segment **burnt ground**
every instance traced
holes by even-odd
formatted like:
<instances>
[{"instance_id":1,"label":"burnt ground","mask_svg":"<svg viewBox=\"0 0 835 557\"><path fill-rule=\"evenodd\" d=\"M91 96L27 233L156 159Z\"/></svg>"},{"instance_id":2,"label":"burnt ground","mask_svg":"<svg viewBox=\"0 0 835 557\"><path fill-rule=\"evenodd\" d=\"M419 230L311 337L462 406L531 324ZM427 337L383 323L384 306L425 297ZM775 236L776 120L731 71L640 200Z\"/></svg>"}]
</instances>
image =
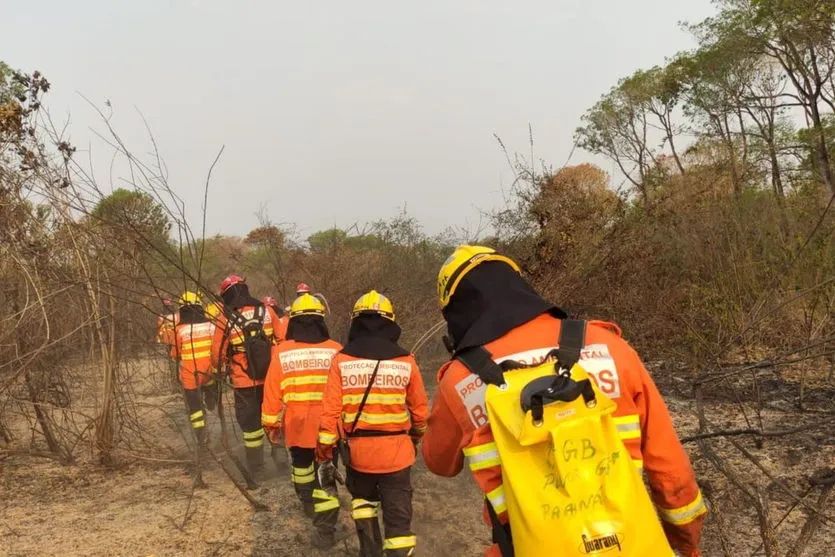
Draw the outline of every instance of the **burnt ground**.
<instances>
[{"instance_id":1,"label":"burnt ground","mask_svg":"<svg viewBox=\"0 0 835 557\"><path fill-rule=\"evenodd\" d=\"M188 428L179 399L145 385L135 388L146 430L161 443L152 450L119 453L118 464L109 470L85 461L65 466L54 461L10 450L0 453L0 555L125 556L312 556L321 555L309 546L310 527L296 501L286 468L279 472L266 460L272 476L261 489L250 492L270 509L255 513L217 464L211 464L204 475L208 488L193 490L188 464L168 461L188 460L189 450L178 428ZM769 500L769 513L784 555L792 548L821 490L808 480L817 472L835 467L835 422L831 422L835 390L825 378L810 374L807 379L804 409L797 408L798 377L764 374L758 382L762 408L751 402L758 397L747 379L704 390L705 415L717 429L760 428L770 431L809 427L794 434L770 437L743 435L731 438L750 454L750 459L723 437L706 441L748 490L757 485ZM419 461L413 472L415 527L419 539L418 556L480 556L489 539L489 531L480 518L481 498L467 472L452 480L432 476ZM757 515L751 502L704 455L697 442L687 442L686 446L712 511L704 532L703 555L763 556ZM682 438L698 431L691 381L662 369L653 370ZM822 507L825 518L802 555L820 557L835 555L835 496ZM332 557L356 555L356 543L351 535L334 550L324 553ZM342 525L350 530L349 501L343 490ZM216 415L210 414L215 449L219 452ZM171 415L178 427L170 427Z\"/></svg>"}]
</instances>

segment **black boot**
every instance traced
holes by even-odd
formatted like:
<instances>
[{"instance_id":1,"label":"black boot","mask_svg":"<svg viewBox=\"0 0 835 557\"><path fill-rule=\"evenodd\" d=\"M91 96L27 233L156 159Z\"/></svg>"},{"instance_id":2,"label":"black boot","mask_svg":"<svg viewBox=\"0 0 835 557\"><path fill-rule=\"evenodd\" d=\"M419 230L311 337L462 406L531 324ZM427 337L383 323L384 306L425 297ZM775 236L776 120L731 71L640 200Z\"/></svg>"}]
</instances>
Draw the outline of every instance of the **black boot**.
<instances>
[{"instance_id":1,"label":"black boot","mask_svg":"<svg viewBox=\"0 0 835 557\"><path fill-rule=\"evenodd\" d=\"M248 489L257 489L263 480L264 466L264 457L262 445L257 447L245 447L245 451L247 468L250 478Z\"/></svg>"},{"instance_id":2,"label":"black boot","mask_svg":"<svg viewBox=\"0 0 835 557\"><path fill-rule=\"evenodd\" d=\"M382 538L378 518L373 518L355 519L356 529L360 544L360 550L359 557L382 557Z\"/></svg>"}]
</instances>

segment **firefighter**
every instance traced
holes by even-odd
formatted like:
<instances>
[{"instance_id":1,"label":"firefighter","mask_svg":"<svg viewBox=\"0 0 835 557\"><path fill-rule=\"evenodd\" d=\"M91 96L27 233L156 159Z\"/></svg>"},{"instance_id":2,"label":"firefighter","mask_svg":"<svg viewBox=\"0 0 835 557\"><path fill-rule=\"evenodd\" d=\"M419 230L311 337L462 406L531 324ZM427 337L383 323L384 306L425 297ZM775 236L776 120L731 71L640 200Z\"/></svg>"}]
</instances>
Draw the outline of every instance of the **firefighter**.
<instances>
[{"instance_id":1,"label":"firefighter","mask_svg":"<svg viewBox=\"0 0 835 557\"><path fill-rule=\"evenodd\" d=\"M304 294L310 294L312 295L313 293L310 287L305 283L302 282L297 284L296 291L296 296L300 296Z\"/></svg>"},{"instance_id":2,"label":"firefighter","mask_svg":"<svg viewBox=\"0 0 835 557\"><path fill-rule=\"evenodd\" d=\"M228 376L234 390L235 414L242 433L247 465L250 477L249 488L255 488L264 471L263 447L264 433L260 419L260 413L263 397L263 379L267 371L261 358L250 362L253 353L248 347L257 345L261 349L266 350L266 366L269 366L270 348L262 345L274 343L274 325L279 319L273 310L264 306L262 302L252 297L244 278L231 274L221 282L220 291L224 312L218 315L212 350L212 363L216 369L228 368Z\"/></svg>"},{"instance_id":3,"label":"firefighter","mask_svg":"<svg viewBox=\"0 0 835 557\"><path fill-rule=\"evenodd\" d=\"M352 514L359 539L361 557L380 556L383 552L388 557L413 555L417 537L411 531L412 506L411 467L414 463L417 443L425 431L428 402L419 368L413 355L398 344L401 330L395 319L394 308L388 298L373 290L359 298L353 309L347 344L333 359L325 391L317 448L317 460L321 463L333 459L335 445L343 432L346 451L340 453L346 461L346 485L352 497ZM378 519L380 506L386 537L382 539Z\"/></svg>"},{"instance_id":4,"label":"firefighter","mask_svg":"<svg viewBox=\"0 0 835 557\"><path fill-rule=\"evenodd\" d=\"M164 298L162 302L165 313L157 317L157 342L166 345L169 355L174 357L174 345L173 330L179 320L179 315L175 302L168 298Z\"/></svg>"},{"instance_id":5,"label":"firefighter","mask_svg":"<svg viewBox=\"0 0 835 557\"><path fill-rule=\"evenodd\" d=\"M688 456L679 441L662 397L636 353L620 336L620 330L614 324L587 322L585 348L580 355L580 363L590 374L601 391L616 403L615 420L620 435L636 466L642 467L650 486L653 499L670 545L686 557L698 557L701 531L706 511ZM555 347L565 313L538 295L522 276L516 263L486 247L460 245L441 268L438 279L438 294L449 335L448 344L458 354L475 347L485 347L493 361L513 360L527 364L542 362ZM465 454L477 484L486 497L485 520L492 513L501 524L508 524L502 482L502 471L484 404L486 386L457 359L441 367L422 451L426 465L435 475L454 477L464 468ZM497 544L486 552L491 556L504 555ZM494 543L506 536L494 526Z\"/></svg>"},{"instance_id":6,"label":"firefighter","mask_svg":"<svg viewBox=\"0 0 835 557\"><path fill-rule=\"evenodd\" d=\"M295 491L308 517L312 519L317 532L313 540L315 547L326 548L334 545L335 529L338 516L339 500L322 489L318 482L315 463L315 452L324 391L333 355L342 349L342 345L331 339L325 321L325 307L316 297L305 293L291 304L286 341L279 344L275 360L272 364L265 383L262 410L262 423L271 442L276 446L282 433L292 459L292 479Z\"/></svg>"},{"instance_id":7,"label":"firefighter","mask_svg":"<svg viewBox=\"0 0 835 557\"><path fill-rule=\"evenodd\" d=\"M189 419L198 441L198 453L205 451L207 439L205 408L212 404L205 404L201 392L205 393L204 388L210 387L213 382L213 371L211 349L215 331L215 327L206 316L199 296L193 292L185 291L180 298L179 320L174 330L174 346L177 360L179 364L179 379L183 389L189 414Z\"/></svg>"},{"instance_id":8,"label":"firefighter","mask_svg":"<svg viewBox=\"0 0 835 557\"><path fill-rule=\"evenodd\" d=\"M275 334L274 336L277 343L285 340L289 321L289 317L284 313L286 313L278 304L274 297L266 296L262 299L262 303L267 307L271 307L278 317L278 324L275 328Z\"/></svg>"}]
</instances>

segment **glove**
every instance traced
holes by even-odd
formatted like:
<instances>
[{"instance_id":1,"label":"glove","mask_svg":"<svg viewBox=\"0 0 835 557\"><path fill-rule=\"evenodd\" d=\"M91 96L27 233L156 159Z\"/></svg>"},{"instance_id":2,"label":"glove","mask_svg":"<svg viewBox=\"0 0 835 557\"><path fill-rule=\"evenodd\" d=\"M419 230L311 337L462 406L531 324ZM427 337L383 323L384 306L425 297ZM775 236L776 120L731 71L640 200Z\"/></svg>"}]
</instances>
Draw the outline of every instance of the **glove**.
<instances>
[{"instance_id":1,"label":"glove","mask_svg":"<svg viewBox=\"0 0 835 557\"><path fill-rule=\"evenodd\" d=\"M267 437L271 444L275 446L282 446L284 434L283 429L280 424L279 425L270 427L264 426L264 428Z\"/></svg>"},{"instance_id":2,"label":"glove","mask_svg":"<svg viewBox=\"0 0 835 557\"><path fill-rule=\"evenodd\" d=\"M409 435L414 445L416 452L425 430L419 430L413 427L409 431Z\"/></svg>"},{"instance_id":3,"label":"glove","mask_svg":"<svg viewBox=\"0 0 835 557\"><path fill-rule=\"evenodd\" d=\"M315 453L317 462L322 463L326 462L330 462L333 460L334 452L334 444L327 444L317 443L317 445Z\"/></svg>"}]
</instances>

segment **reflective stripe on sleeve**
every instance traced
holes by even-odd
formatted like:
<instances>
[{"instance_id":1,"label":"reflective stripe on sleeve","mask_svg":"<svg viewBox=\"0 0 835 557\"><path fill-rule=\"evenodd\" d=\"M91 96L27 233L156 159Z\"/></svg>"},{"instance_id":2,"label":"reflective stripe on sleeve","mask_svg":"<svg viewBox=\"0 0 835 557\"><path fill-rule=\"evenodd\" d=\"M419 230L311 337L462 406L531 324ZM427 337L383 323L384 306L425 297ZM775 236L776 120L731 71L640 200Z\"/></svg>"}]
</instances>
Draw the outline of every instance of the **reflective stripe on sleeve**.
<instances>
[{"instance_id":1,"label":"reflective stripe on sleeve","mask_svg":"<svg viewBox=\"0 0 835 557\"><path fill-rule=\"evenodd\" d=\"M622 440L633 439L638 439L641 437L640 420L639 415L626 415L628 416L617 417L613 418L617 430L619 435Z\"/></svg>"},{"instance_id":2,"label":"reflective stripe on sleeve","mask_svg":"<svg viewBox=\"0 0 835 557\"><path fill-rule=\"evenodd\" d=\"M385 539L384 545L383 547L384 551L392 550L405 549L415 547L416 543L416 536L412 535L410 536L403 536Z\"/></svg>"},{"instance_id":3,"label":"reflective stripe on sleeve","mask_svg":"<svg viewBox=\"0 0 835 557\"><path fill-rule=\"evenodd\" d=\"M502 485L499 486L485 495L492 506L496 514L498 515L506 511L507 508L504 489Z\"/></svg>"},{"instance_id":4,"label":"reflective stripe on sleeve","mask_svg":"<svg viewBox=\"0 0 835 557\"><path fill-rule=\"evenodd\" d=\"M320 431L318 437L318 443L325 445L332 445L336 443L337 439L337 435L329 433L324 431Z\"/></svg>"},{"instance_id":5,"label":"reflective stripe on sleeve","mask_svg":"<svg viewBox=\"0 0 835 557\"><path fill-rule=\"evenodd\" d=\"M279 420L279 415L272 415L266 414L262 412L261 416L261 420L264 425L277 425Z\"/></svg>"},{"instance_id":6,"label":"reflective stripe on sleeve","mask_svg":"<svg viewBox=\"0 0 835 557\"><path fill-rule=\"evenodd\" d=\"M473 472L500 465L501 461L496 443L491 442L484 444L463 448L463 453L467 458L469 467Z\"/></svg>"},{"instance_id":7,"label":"reflective stripe on sleeve","mask_svg":"<svg viewBox=\"0 0 835 557\"><path fill-rule=\"evenodd\" d=\"M668 509L658 508L659 514L664 521L677 526L688 524L700 516L706 513L707 509L704 503L700 490L695 499L687 505L673 509Z\"/></svg>"}]
</instances>

